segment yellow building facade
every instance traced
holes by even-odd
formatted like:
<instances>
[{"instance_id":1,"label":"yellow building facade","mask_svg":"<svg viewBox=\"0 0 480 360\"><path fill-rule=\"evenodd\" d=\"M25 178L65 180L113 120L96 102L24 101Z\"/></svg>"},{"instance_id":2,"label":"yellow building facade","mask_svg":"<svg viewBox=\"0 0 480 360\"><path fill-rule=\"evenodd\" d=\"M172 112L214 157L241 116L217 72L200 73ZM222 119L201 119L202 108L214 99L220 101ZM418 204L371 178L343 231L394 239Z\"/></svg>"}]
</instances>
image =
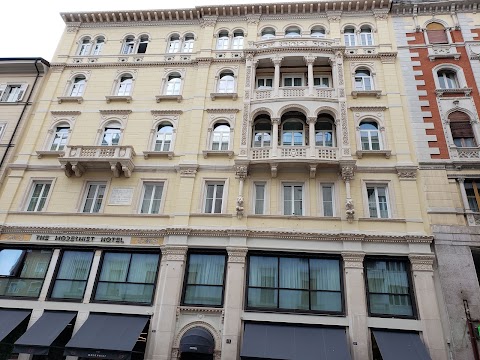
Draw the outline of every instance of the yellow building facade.
<instances>
[{"instance_id":1,"label":"yellow building facade","mask_svg":"<svg viewBox=\"0 0 480 360\"><path fill-rule=\"evenodd\" d=\"M49 75L2 185L0 255L7 265L0 269L0 312L18 315L7 343L22 359L38 352L31 339L52 316L64 316L52 357L66 355L82 358L213 359L291 358L310 359L313 353L325 353L325 359L388 359L388 349L401 352L413 346L430 359L448 359L433 278L433 238L426 220L422 186L417 180L417 162L393 28L389 4L367 0L363 3L331 2L197 7L193 9L62 13L66 27L51 65ZM124 347L104 339L106 333L122 342ZM132 328L131 333L117 333L123 328Z\"/></svg>"}]
</instances>

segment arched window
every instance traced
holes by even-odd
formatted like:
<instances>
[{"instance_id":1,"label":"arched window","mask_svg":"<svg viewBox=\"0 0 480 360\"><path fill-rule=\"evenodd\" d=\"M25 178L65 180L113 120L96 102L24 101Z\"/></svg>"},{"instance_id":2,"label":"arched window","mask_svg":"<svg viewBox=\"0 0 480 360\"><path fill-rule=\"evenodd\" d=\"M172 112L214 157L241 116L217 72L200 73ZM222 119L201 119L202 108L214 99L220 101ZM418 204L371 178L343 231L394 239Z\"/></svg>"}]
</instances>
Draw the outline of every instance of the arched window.
<instances>
[{"instance_id":1,"label":"arched window","mask_svg":"<svg viewBox=\"0 0 480 360\"><path fill-rule=\"evenodd\" d=\"M319 26L316 26L311 29L311 37L322 38L326 37L325 36L325 29Z\"/></svg>"},{"instance_id":2,"label":"arched window","mask_svg":"<svg viewBox=\"0 0 480 360\"><path fill-rule=\"evenodd\" d=\"M457 147L476 147L477 143L475 139L470 117L465 113L460 111L456 111L451 113L448 117L450 122L450 128L452 136L454 143Z\"/></svg>"},{"instance_id":3,"label":"arched window","mask_svg":"<svg viewBox=\"0 0 480 360\"><path fill-rule=\"evenodd\" d=\"M355 29L352 27L346 27L344 30L344 38L345 46L356 46L356 38Z\"/></svg>"},{"instance_id":4,"label":"arched window","mask_svg":"<svg viewBox=\"0 0 480 360\"><path fill-rule=\"evenodd\" d=\"M429 43L432 44L447 44L449 43L448 38L446 31L446 30L443 25L439 24L441 23L432 22L426 26L426 31Z\"/></svg>"},{"instance_id":5,"label":"arched window","mask_svg":"<svg viewBox=\"0 0 480 360\"><path fill-rule=\"evenodd\" d=\"M90 40L91 41L90 37L86 37L82 39L78 52L78 55L82 56L85 55L89 55L90 51L91 44Z\"/></svg>"},{"instance_id":6,"label":"arched window","mask_svg":"<svg viewBox=\"0 0 480 360\"><path fill-rule=\"evenodd\" d=\"M368 26L362 26L360 30L360 37L361 45L364 46L369 46L373 45L373 36L372 29Z\"/></svg>"},{"instance_id":7,"label":"arched window","mask_svg":"<svg viewBox=\"0 0 480 360\"><path fill-rule=\"evenodd\" d=\"M273 28L269 27L263 29L261 33L261 37L263 40L275 38L276 34L275 30Z\"/></svg>"},{"instance_id":8,"label":"arched window","mask_svg":"<svg viewBox=\"0 0 480 360\"><path fill-rule=\"evenodd\" d=\"M165 123L161 123L158 127L156 135L155 146L154 151L170 151L172 143L173 133L173 127L170 123L166 122Z\"/></svg>"},{"instance_id":9,"label":"arched window","mask_svg":"<svg viewBox=\"0 0 480 360\"><path fill-rule=\"evenodd\" d=\"M104 44L105 42L105 38L102 36L100 36L96 38L95 43L93 50L92 55L100 55L101 52Z\"/></svg>"},{"instance_id":10,"label":"arched window","mask_svg":"<svg viewBox=\"0 0 480 360\"><path fill-rule=\"evenodd\" d=\"M213 129L212 136L212 150L229 150L230 140L230 126L226 123L216 123Z\"/></svg>"},{"instance_id":11,"label":"arched window","mask_svg":"<svg viewBox=\"0 0 480 360\"><path fill-rule=\"evenodd\" d=\"M365 91L372 90L373 90L373 83L371 74L369 70L365 69L359 69L355 71L355 90Z\"/></svg>"},{"instance_id":12,"label":"arched window","mask_svg":"<svg viewBox=\"0 0 480 360\"><path fill-rule=\"evenodd\" d=\"M122 48L122 54L128 55L129 54L133 53L134 50L135 40L133 36L127 36L124 41Z\"/></svg>"},{"instance_id":13,"label":"arched window","mask_svg":"<svg viewBox=\"0 0 480 360\"><path fill-rule=\"evenodd\" d=\"M179 95L181 91L181 75L178 73L171 73L168 77L166 90L165 94L168 95Z\"/></svg>"},{"instance_id":14,"label":"arched window","mask_svg":"<svg viewBox=\"0 0 480 360\"><path fill-rule=\"evenodd\" d=\"M180 46L180 39L179 35L175 34L170 36L169 43L168 52L170 53L174 53L179 52Z\"/></svg>"},{"instance_id":15,"label":"arched window","mask_svg":"<svg viewBox=\"0 0 480 360\"><path fill-rule=\"evenodd\" d=\"M302 121L298 119L292 119L290 120L286 120L282 125L282 145L291 146L301 146L305 145L304 136L304 125Z\"/></svg>"},{"instance_id":16,"label":"arched window","mask_svg":"<svg viewBox=\"0 0 480 360\"><path fill-rule=\"evenodd\" d=\"M222 72L219 77L218 86L218 92L221 93L233 93L235 90L235 80L233 72L227 71L226 72Z\"/></svg>"},{"instance_id":17,"label":"arched window","mask_svg":"<svg viewBox=\"0 0 480 360\"><path fill-rule=\"evenodd\" d=\"M299 37L301 36L301 32L299 28L297 27L288 27L285 32L285 37Z\"/></svg>"},{"instance_id":18,"label":"arched window","mask_svg":"<svg viewBox=\"0 0 480 360\"><path fill-rule=\"evenodd\" d=\"M133 77L129 74L126 74L121 76L119 81L117 93L116 95L119 96L128 96L130 95L133 81Z\"/></svg>"},{"instance_id":19,"label":"arched window","mask_svg":"<svg viewBox=\"0 0 480 360\"><path fill-rule=\"evenodd\" d=\"M103 146L114 146L119 145L121 133L121 127L120 123L116 122L111 122L105 126L102 137L101 144Z\"/></svg>"},{"instance_id":20,"label":"arched window","mask_svg":"<svg viewBox=\"0 0 480 360\"><path fill-rule=\"evenodd\" d=\"M228 31L220 31L218 35L216 50L225 50L229 48L229 36Z\"/></svg>"},{"instance_id":21,"label":"arched window","mask_svg":"<svg viewBox=\"0 0 480 360\"><path fill-rule=\"evenodd\" d=\"M148 35L142 35L140 38L138 47L137 52L138 53L146 53L146 50L149 42L149 38Z\"/></svg>"},{"instance_id":22,"label":"arched window","mask_svg":"<svg viewBox=\"0 0 480 360\"><path fill-rule=\"evenodd\" d=\"M437 75L439 83L441 89L454 89L459 88L459 85L456 72L452 70L448 69L444 70L438 70Z\"/></svg>"},{"instance_id":23,"label":"arched window","mask_svg":"<svg viewBox=\"0 0 480 360\"><path fill-rule=\"evenodd\" d=\"M253 141L252 147L270 147L271 145L272 131L272 127L270 119L260 119L255 122L254 126Z\"/></svg>"},{"instance_id":24,"label":"arched window","mask_svg":"<svg viewBox=\"0 0 480 360\"><path fill-rule=\"evenodd\" d=\"M380 135L377 122L372 121L362 121L360 124L360 138L362 150L382 150L382 145Z\"/></svg>"},{"instance_id":25,"label":"arched window","mask_svg":"<svg viewBox=\"0 0 480 360\"><path fill-rule=\"evenodd\" d=\"M244 39L244 32L241 30L235 30L233 36L232 49L235 50L243 49Z\"/></svg>"},{"instance_id":26,"label":"arched window","mask_svg":"<svg viewBox=\"0 0 480 360\"><path fill-rule=\"evenodd\" d=\"M315 146L323 146L332 147L336 146L335 141L335 131L334 124L332 120L328 118L321 118L316 121L315 127Z\"/></svg>"},{"instance_id":27,"label":"arched window","mask_svg":"<svg viewBox=\"0 0 480 360\"><path fill-rule=\"evenodd\" d=\"M62 151L64 148L67 142L70 130L70 127L66 124L64 125L60 125L56 127L55 131L50 148L50 151Z\"/></svg>"},{"instance_id":28,"label":"arched window","mask_svg":"<svg viewBox=\"0 0 480 360\"><path fill-rule=\"evenodd\" d=\"M182 52L187 53L189 53L193 51L194 39L194 35L192 34L186 34L184 38Z\"/></svg>"},{"instance_id":29,"label":"arched window","mask_svg":"<svg viewBox=\"0 0 480 360\"><path fill-rule=\"evenodd\" d=\"M86 80L85 76L81 75L80 75L76 77L75 77L72 84L70 94L68 95L75 97L79 97L83 95L84 88L85 86Z\"/></svg>"}]
</instances>

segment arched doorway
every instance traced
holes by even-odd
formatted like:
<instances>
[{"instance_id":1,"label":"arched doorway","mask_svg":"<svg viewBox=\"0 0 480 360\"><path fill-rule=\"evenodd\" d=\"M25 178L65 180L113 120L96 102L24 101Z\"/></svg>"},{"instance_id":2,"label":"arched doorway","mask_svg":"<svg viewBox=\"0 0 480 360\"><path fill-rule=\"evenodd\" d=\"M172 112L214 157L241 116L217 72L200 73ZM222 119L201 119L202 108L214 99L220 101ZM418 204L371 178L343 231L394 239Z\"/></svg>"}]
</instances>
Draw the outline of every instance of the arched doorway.
<instances>
[{"instance_id":1,"label":"arched doorway","mask_svg":"<svg viewBox=\"0 0 480 360\"><path fill-rule=\"evenodd\" d=\"M181 354L180 359L183 360L214 360L213 354L214 354L215 343L214 338L209 331L202 327L195 327L185 332L180 341L180 345L179 349Z\"/></svg>"}]
</instances>

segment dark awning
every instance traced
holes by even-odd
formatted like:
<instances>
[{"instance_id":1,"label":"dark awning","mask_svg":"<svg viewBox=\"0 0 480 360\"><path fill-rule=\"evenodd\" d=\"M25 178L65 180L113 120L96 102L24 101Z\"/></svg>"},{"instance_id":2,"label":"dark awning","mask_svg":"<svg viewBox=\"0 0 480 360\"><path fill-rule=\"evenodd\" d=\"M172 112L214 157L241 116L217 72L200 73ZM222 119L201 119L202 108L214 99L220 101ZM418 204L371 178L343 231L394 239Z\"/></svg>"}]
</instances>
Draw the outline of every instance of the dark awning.
<instances>
[{"instance_id":1,"label":"dark awning","mask_svg":"<svg viewBox=\"0 0 480 360\"><path fill-rule=\"evenodd\" d=\"M0 309L0 341L2 341L21 323L30 315L31 311L29 310L22 310L4 309Z\"/></svg>"},{"instance_id":2,"label":"dark awning","mask_svg":"<svg viewBox=\"0 0 480 360\"><path fill-rule=\"evenodd\" d=\"M211 333L207 330L201 327L196 327L187 331L183 336L180 342L180 352L196 353L207 354L213 354L215 345L214 339Z\"/></svg>"},{"instance_id":3,"label":"dark awning","mask_svg":"<svg viewBox=\"0 0 480 360\"><path fill-rule=\"evenodd\" d=\"M346 338L345 328L314 327L306 326L275 324L268 324L246 323L244 331L241 355L241 360L258 359L304 360L349 360L351 359Z\"/></svg>"},{"instance_id":4,"label":"dark awning","mask_svg":"<svg viewBox=\"0 0 480 360\"><path fill-rule=\"evenodd\" d=\"M432 360L418 333L408 332L373 330L374 336L381 353L383 360L402 360L406 359L411 360Z\"/></svg>"},{"instance_id":5,"label":"dark awning","mask_svg":"<svg viewBox=\"0 0 480 360\"><path fill-rule=\"evenodd\" d=\"M13 351L15 353L25 353L37 355L48 355L50 348L52 344L76 315L76 313L70 312L62 312L46 311L15 343Z\"/></svg>"},{"instance_id":6,"label":"dark awning","mask_svg":"<svg viewBox=\"0 0 480 360\"><path fill-rule=\"evenodd\" d=\"M150 318L146 317L122 315L104 314L90 314L87 320L78 331L66 345L64 355L91 358L125 360L129 359L139 336Z\"/></svg>"}]
</instances>

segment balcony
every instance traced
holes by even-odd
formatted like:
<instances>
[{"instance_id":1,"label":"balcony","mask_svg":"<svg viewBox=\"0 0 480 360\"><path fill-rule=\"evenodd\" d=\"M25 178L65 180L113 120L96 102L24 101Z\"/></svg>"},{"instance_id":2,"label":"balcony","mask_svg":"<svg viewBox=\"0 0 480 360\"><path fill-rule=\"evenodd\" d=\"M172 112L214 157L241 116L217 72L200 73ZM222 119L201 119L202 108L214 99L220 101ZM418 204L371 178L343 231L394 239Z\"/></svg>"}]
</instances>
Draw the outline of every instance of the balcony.
<instances>
[{"instance_id":1,"label":"balcony","mask_svg":"<svg viewBox=\"0 0 480 360\"><path fill-rule=\"evenodd\" d=\"M274 89L259 89L255 90L254 95L254 100L260 100L281 99L303 98L308 97L318 99L335 99L337 96L335 89L327 88L313 88L313 94L309 94L309 87L286 87L278 89L278 94L275 94Z\"/></svg>"},{"instance_id":2,"label":"balcony","mask_svg":"<svg viewBox=\"0 0 480 360\"><path fill-rule=\"evenodd\" d=\"M110 169L115 177L120 177L122 173L126 178L130 177L134 167L133 157L136 155L132 146L66 146L64 155L59 158L59 162L67 177L75 176L80 177L88 170L101 170Z\"/></svg>"},{"instance_id":3,"label":"balcony","mask_svg":"<svg viewBox=\"0 0 480 360\"><path fill-rule=\"evenodd\" d=\"M334 40L322 38L313 38L291 37L280 38L276 38L261 40L256 42L248 41L248 50L253 49L258 52L262 50L268 50L274 48L280 48L284 49L289 52L296 48L305 49L303 48L331 49L335 46L339 46L340 44L335 42Z\"/></svg>"},{"instance_id":4,"label":"balcony","mask_svg":"<svg viewBox=\"0 0 480 360\"><path fill-rule=\"evenodd\" d=\"M338 161L338 148L334 147L314 147L313 149L308 146L280 146L275 150L270 147L258 148L251 148L249 156L250 160L295 160L295 161L303 159L309 161L314 160L330 162L331 161Z\"/></svg>"}]
</instances>

